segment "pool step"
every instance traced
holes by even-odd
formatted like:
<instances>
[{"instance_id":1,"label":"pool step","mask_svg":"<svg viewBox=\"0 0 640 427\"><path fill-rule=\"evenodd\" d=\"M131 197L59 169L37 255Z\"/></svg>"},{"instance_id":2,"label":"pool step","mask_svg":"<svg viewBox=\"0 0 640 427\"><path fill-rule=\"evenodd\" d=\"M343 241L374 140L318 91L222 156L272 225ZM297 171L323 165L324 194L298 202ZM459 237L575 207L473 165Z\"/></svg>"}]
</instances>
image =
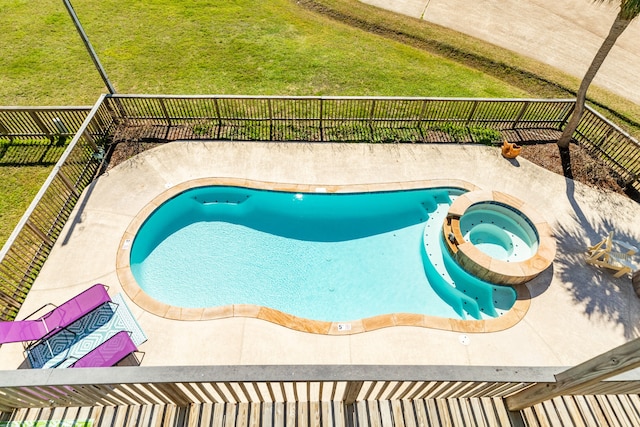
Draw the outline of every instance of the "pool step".
<instances>
[{"instance_id":1,"label":"pool step","mask_svg":"<svg viewBox=\"0 0 640 427\"><path fill-rule=\"evenodd\" d=\"M238 205L248 200L251 196L247 194L238 193L234 192L211 192L207 193L201 194L192 197L195 201L205 206L214 205Z\"/></svg>"},{"instance_id":2,"label":"pool step","mask_svg":"<svg viewBox=\"0 0 640 427\"><path fill-rule=\"evenodd\" d=\"M429 219L425 225L425 231L423 237L423 259L428 280L438 295L454 309L458 315L464 319L468 316L478 320L488 317L495 317L500 316L495 304L505 305L505 293L515 301L515 292L512 288L497 289L495 285L481 280L463 270L450 255L443 243L441 233L433 234L435 230L441 230L441 225L446 217L449 205L441 202L434 211L430 213ZM438 223L438 227L429 226Z\"/></svg>"}]
</instances>

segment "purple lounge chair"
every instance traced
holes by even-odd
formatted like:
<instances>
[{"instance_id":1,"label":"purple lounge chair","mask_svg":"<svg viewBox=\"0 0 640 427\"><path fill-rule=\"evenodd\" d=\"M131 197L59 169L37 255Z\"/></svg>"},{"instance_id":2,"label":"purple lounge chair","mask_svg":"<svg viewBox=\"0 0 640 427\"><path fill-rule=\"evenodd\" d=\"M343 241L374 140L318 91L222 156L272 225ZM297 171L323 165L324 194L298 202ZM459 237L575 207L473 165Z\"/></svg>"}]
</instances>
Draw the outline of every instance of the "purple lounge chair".
<instances>
[{"instance_id":1,"label":"purple lounge chair","mask_svg":"<svg viewBox=\"0 0 640 427\"><path fill-rule=\"evenodd\" d=\"M54 334L61 329L66 327L103 304L112 301L107 292L107 286L100 284L96 284L35 320L26 320L18 321L0 322L0 344L15 342L23 342L39 340Z\"/></svg>"},{"instance_id":2,"label":"purple lounge chair","mask_svg":"<svg viewBox=\"0 0 640 427\"><path fill-rule=\"evenodd\" d=\"M101 367L109 367L115 365L129 355L137 351L137 347L130 337L129 332L125 331L121 331L116 334L83 356L70 366L74 368Z\"/></svg>"}]
</instances>

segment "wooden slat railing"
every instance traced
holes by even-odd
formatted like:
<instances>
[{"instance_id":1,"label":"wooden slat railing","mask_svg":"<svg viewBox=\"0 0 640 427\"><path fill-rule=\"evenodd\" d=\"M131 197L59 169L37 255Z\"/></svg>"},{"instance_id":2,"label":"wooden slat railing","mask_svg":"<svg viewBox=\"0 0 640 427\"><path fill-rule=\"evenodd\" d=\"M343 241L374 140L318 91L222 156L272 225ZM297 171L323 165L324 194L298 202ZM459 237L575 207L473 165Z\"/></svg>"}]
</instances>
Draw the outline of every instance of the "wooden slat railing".
<instances>
[{"instance_id":1,"label":"wooden slat railing","mask_svg":"<svg viewBox=\"0 0 640 427\"><path fill-rule=\"evenodd\" d=\"M541 383L528 388L511 396L507 400L508 407L513 410L519 410L562 395L579 394L586 394L594 389L600 391L604 380L636 368L640 366L640 339L635 339L555 375L555 381L549 384ZM609 385L605 389L610 390L614 388Z\"/></svg>"},{"instance_id":2,"label":"wooden slat railing","mask_svg":"<svg viewBox=\"0 0 640 427\"><path fill-rule=\"evenodd\" d=\"M561 367L420 366L270 365L263 366L124 367L104 368L2 371L0 377L0 411L10 412L17 408L73 407L92 406L175 405L181 407L202 403L321 402L331 401L349 405L363 401L378 401L444 399L510 398L525 393L528 388L542 387L555 384L554 374L566 370ZM640 373L629 372L613 381L603 381L589 389L592 395L622 395L640 387ZM576 390L565 395L585 394Z\"/></svg>"},{"instance_id":3,"label":"wooden slat railing","mask_svg":"<svg viewBox=\"0 0 640 427\"><path fill-rule=\"evenodd\" d=\"M308 402L337 401L349 405L357 401L376 400L398 400L496 397L508 396L534 383L553 379L554 368L515 368L444 366L360 366L298 365L294 366L217 366L183 367L127 367L99 369L68 369L4 371L0 377L0 411L10 411L16 408L172 404L182 407L197 403L290 402Z\"/></svg>"}]
</instances>

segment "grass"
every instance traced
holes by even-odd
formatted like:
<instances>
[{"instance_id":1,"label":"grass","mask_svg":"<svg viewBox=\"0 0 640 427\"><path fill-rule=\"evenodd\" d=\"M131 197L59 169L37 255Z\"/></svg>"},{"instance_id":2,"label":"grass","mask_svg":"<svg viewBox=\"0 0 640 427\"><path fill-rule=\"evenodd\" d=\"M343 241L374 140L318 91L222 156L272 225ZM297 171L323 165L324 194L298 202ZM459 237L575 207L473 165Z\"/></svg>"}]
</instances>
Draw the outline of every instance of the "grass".
<instances>
[{"instance_id":1,"label":"grass","mask_svg":"<svg viewBox=\"0 0 640 427\"><path fill-rule=\"evenodd\" d=\"M47 139L35 140L14 140L13 142L0 138L0 213L2 220L0 224L0 245L4 243L51 171L52 166L56 163L66 148L66 144L58 144L57 141L52 142Z\"/></svg>"},{"instance_id":2,"label":"grass","mask_svg":"<svg viewBox=\"0 0 640 427\"><path fill-rule=\"evenodd\" d=\"M2 214L2 221L0 221L0 242L4 243L8 238L21 217L48 176L51 170L50 166L0 166L0 211Z\"/></svg>"},{"instance_id":3,"label":"grass","mask_svg":"<svg viewBox=\"0 0 640 427\"><path fill-rule=\"evenodd\" d=\"M287 0L238 0L223 2L199 0L151 0L140 2L74 0L74 7L116 89L122 93L204 94L361 95L517 97L527 96L527 91L507 84L480 71L416 48L336 22ZM57 0L43 0L38 3L15 0L2 3L0 9L9 28L4 28L0 49L5 53L0 58L0 99L2 104L92 104L105 89L84 48L61 2Z\"/></svg>"}]
</instances>

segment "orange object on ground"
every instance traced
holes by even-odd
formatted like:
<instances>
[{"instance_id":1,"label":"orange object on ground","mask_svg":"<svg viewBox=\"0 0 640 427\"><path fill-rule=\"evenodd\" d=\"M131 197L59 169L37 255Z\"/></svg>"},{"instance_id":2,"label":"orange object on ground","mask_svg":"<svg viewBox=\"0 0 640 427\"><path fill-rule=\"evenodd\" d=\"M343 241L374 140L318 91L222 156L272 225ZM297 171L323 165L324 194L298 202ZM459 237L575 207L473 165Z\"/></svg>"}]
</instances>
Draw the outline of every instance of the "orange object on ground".
<instances>
[{"instance_id":1,"label":"orange object on ground","mask_svg":"<svg viewBox=\"0 0 640 427\"><path fill-rule=\"evenodd\" d=\"M520 153L522 149L522 147L517 145L516 143L510 143L505 139L503 144L502 147L502 155L506 158L512 159L517 157Z\"/></svg>"}]
</instances>

